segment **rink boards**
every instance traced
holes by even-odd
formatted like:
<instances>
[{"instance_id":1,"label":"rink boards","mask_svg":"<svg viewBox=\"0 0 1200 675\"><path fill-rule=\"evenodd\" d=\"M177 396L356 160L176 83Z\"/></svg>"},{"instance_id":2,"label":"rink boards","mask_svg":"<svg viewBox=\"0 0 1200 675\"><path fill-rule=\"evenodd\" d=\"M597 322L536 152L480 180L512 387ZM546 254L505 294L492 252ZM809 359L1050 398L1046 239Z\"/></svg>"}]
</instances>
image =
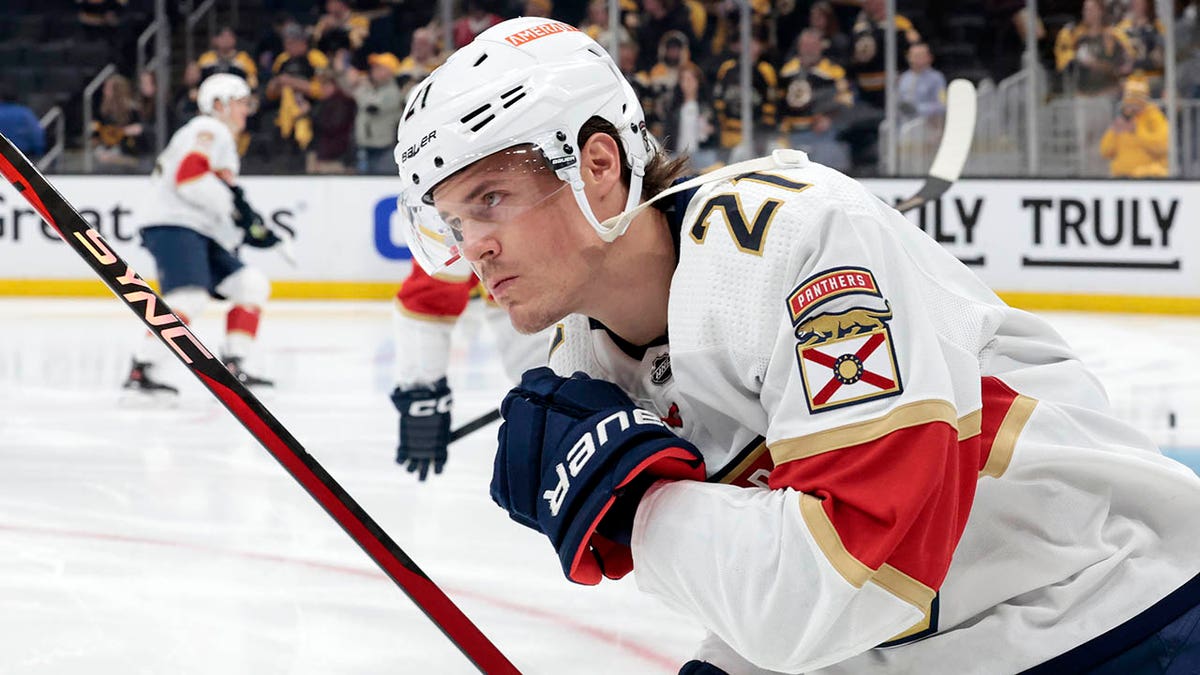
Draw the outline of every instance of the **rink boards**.
<instances>
[{"instance_id":1,"label":"rink boards","mask_svg":"<svg viewBox=\"0 0 1200 675\"><path fill-rule=\"evenodd\" d=\"M977 273L1012 304L1032 309L1071 309L1166 312L1200 314L1200 236L1195 225L1200 215L1200 188L1192 181L1160 181L983 179L959 181L941 200L909 214L911 220ZM395 211L396 181L390 178L298 176L243 178L249 200L274 224L294 232L297 264L294 268L273 252L247 250L245 259L263 268L272 279L274 298L346 299L387 299L406 275L411 263ZM0 295L101 296L108 292L6 183L0 187ZM154 277L153 261L138 244L141 203L148 186L145 177L58 176L52 181L144 277ZM914 192L919 180L864 180L879 197L894 202Z\"/></svg>"}]
</instances>

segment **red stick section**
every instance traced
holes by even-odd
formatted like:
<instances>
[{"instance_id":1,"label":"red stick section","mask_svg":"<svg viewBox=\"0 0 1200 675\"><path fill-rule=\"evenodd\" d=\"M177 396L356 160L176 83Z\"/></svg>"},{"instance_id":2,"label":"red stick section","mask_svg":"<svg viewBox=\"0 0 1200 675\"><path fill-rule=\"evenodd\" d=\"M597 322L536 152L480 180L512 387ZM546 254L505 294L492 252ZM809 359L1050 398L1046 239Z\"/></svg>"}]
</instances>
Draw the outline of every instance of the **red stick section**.
<instances>
[{"instance_id":1,"label":"red stick section","mask_svg":"<svg viewBox=\"0 0 1200 675\"><path fill-rule=\"evenodd\" d=\"M241 383L204 347L152 289L107 244L7 138L0 134L0 172L96 273L175 354L386 573L483 673L509 675L519 671L420 569Z\"/></svg>"}]
</instances>

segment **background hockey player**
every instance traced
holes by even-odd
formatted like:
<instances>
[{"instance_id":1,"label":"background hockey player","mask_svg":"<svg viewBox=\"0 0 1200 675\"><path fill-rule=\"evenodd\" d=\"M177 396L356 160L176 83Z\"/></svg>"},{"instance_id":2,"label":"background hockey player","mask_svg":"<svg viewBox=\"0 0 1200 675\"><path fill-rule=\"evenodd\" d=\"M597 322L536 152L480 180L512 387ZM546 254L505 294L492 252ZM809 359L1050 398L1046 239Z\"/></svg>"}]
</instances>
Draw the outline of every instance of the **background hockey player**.
<instances>
[{"instance_id":1,"label":"background hockey player","mask_svg":"<svg viewBox=\"0 0 1200 675\"><path fill-rule=\"evenodd\" d=\"M447 377L453 328L467 307L473 291L481 285L465 264L465 276L448 272L435 279L415 263L396 295L394 311L395 387L390 397L399 413L399 438L395 460L424 481L430 469L440 474L447 460L453 400ZM483 320L492 332L505 369L512 382L518 382L524 371L546 363L549 341L548 334L520 335L512 327L505 312L497 307L490 298L486 298Z\"/></svg>"},{"instance_id":2,"label":"background hockey player","mask_svg":"<svg viewBox=\"0 0 1200 675\"><path fill-rule=\"evenodd\" d=\"M677 173L649 144L637 100L601 47L567 25L520 18L490 28L425 81L400 127L402 201L422 242L414 248L429 271L465 257L517 328L528 333L560 322L548 369L531 370L505 400L491 495L516 521L548 536L569 579L589 585L636 569L638 587L699 621L710 631L686 673L1011 673L1038 666L1043 672L1196 672L1200 667L1200 541L1200 479L1111 415L1103 390L1047 323L1005 305L964 266L859 183L788 150L665 189Z\"/></svg>"},{"instance_id":3,"label":"background hockey player","mask_svg":"<svg viewBox=\"0 0 1200 675\"><path fill-rule=\"evenodd\" d=\"M267 248L284 243L252 208L237 181L240 164L235 138L244 128L250 105L250 89L243 79L233 74L215 74L202 81L198 93L199 114L175 133L155 164L141 232L142 245L154 256L163 299L185 322L201 314L210 297L230 300L222 359L243 384L267 386L272 382L246 372L244 363L256 338L263 306L269 297L270 285L264 273L243 263L237 255L240 245ZM153 367L161 359L170 357L158 340L148 333L137 349L124 388L142 393L174 395L177 388L158 379Z\"/></svg>"}]
</instances>

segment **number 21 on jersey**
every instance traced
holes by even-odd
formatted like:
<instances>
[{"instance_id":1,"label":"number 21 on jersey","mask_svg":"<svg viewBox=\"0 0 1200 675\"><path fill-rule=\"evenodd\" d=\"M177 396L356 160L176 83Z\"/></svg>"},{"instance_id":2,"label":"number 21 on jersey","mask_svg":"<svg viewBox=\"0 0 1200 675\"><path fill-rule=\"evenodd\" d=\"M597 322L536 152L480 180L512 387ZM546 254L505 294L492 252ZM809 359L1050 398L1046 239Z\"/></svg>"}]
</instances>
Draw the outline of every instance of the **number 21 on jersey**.
<instances>
[{"instance_id":1,"label":"number 21 on jersey","mask_svg":"<svg viewBox=\"0 0 1200 675\"><path fill-rule=\"evenodd\" d=\"M748 218L738 193L722 193L710 197L703 206L699 215L689 234L696 243L703 244L709 228L709 219L717 210L721 211L734 242L740 251L757 256L762 255L766 234L778 210L785 203L779 199L771 198L765 199L752 218ZM810 184L796 182L775 174L752 172L735 177L732 182L749 181L766 184L792 193L798 193L810 188Z\"/></svg>"}]
</instances>

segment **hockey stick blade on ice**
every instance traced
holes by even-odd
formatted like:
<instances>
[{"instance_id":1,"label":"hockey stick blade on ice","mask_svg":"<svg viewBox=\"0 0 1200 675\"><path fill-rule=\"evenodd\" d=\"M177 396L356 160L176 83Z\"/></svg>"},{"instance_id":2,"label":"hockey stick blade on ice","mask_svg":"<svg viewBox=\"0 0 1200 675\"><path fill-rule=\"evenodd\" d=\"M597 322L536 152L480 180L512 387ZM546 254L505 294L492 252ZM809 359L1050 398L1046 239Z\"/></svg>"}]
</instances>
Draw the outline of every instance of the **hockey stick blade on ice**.
<instances>
[{"instance_id":1,"label":"hockey stick blade on ice","mask_svg":"<svg viewBox=\"0 0 1200 675\"><path fill-rule=\"evenodd\" d=\"M221 402L311 496L442 631L482 673L519 673L517 669L325 470L278 421L192 333L138 274L127 264L6 137L0 134L0 172L43 218L90 265L99 277Z\"/></svg>"},{"instance_id":2,"label":"hockey stick blade on ice","mask_svg":"<svg viewBox=\"0 0 1200 675\"><path fill-rule=\"evenodd\" d=\"M942 137L928 176L918 192L897 204L895 208L902 213L918 208L941 197L958 179L964 167L973 140L977 109L976 91L972 83L964 79L956 79L949 84L947 95L947 110ZM500 418L499 409L494 409L451 432L451 443L484 427Z\"/></svg>"},{"instance_id":3,"label":"hockey stick blade on ice","mask_svg":"<svg viewBox=\"0 0 1200 675\"><path fill-rule=\"evenodd\" d=\"M925 182L914 195L896 204L895 208L902 213L919 207L942 196L960 177L973 141L977 110L977 101L975 88L969 80L957 79L950 83L947 90L946 113L941 140Z\"/></svg>"}]
</instances>

